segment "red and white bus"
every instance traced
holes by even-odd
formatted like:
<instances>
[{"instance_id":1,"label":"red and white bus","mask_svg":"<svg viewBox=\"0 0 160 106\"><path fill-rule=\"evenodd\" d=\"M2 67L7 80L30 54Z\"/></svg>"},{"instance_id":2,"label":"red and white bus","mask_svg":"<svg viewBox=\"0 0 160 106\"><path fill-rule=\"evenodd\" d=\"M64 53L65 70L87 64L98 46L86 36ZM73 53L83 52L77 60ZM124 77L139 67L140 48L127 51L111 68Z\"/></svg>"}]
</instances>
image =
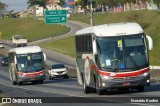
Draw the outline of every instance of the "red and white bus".
<instances>
[{"instance_id":1,"label":"red and white bus","mask_svg":"<svg viewBox=\"0 0 160 106\"><path fill-rule=\"evenodd\" d=\"M10 78L13 83L13 85L17 84L20 85L24 82L40 82L42 84L45 79L45 67L46 55L44 54L39 46L28 46L24 47L14 48L10 50L9 51L9 72Z\"/></svg>"},{"instance_id":2,"label":"red and white bus","mask_svg":"<svg viewBox=\"0 0 160 106\"><path fill-rule=\"evenodd\" d=\"M115 23L111 24L107 24L90 27L77 31L75 36L76 50L76 61L77 73L78 81L80 85L83 85L84 91L85 93L89 93L91 88L95 88L98 94L103 94L105 90L110 89L119 89L117 90L135 88L140 92L144 91L144 86L149 86L150 84L150 71L149 64L148 49L149 48L150 51L153 47L153 43L151 37L145 34L143 30L139 24L135 23ZM147 46L146 39L148 39L148 42L149 46L147 49Z\"/></svg>"}]
</instances>

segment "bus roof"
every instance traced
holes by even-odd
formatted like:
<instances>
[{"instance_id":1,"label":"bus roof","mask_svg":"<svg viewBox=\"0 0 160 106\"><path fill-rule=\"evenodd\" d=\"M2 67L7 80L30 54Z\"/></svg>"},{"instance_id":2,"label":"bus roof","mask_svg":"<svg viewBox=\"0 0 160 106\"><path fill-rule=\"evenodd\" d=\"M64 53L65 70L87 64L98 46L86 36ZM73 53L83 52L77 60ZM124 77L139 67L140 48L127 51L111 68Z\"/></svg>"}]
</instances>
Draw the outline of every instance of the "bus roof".
<instances>
[{"instance_id":1,"label":"bus roof","mask_svg":"<svg viewBox=\"0 0 160 106\"><path fill-rule=\"evenodd\" d=\"M24 46L26 47L22 47L14 48L8 51L11 52L15 52L17 54L23 54L34 53L41 52L42 51L40 47L38 46Z\"/></svg>"},{"instance_id":2,"label":"bus roof","mask_svg":"<svg viewBox=\"0 0 160 106\"><path fill-rule=\"evenodd\" d=\"M131 23L131 22L129 23L118 23L106 24L94 26L86 28L83 29L76 32L76 35L80 35L89 33L93 33L97 36L116 36L129 35L142 33L144 32L140 25L136 23Z\"/></svg>"}]
</instances>

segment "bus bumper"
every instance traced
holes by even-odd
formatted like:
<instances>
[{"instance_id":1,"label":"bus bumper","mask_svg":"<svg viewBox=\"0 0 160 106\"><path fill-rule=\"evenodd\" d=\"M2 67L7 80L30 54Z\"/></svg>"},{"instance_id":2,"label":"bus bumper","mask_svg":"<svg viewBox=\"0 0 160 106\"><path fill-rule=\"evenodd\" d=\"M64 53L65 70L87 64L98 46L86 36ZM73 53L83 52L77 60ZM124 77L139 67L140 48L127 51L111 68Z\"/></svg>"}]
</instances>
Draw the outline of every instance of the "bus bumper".
<instances>
[{"instance_id":1,"label":"bus bumper","mask_svg":"<svg viewBox=\"0 0 160 106\"><path fill-rule=\"evenodd\" d=\"M26 82L39 81L45 80L45 74L40 74L42 75L32 76L28 76L22 77L24 76L19 76L19 81L22 82Z\"/></svg>"},{"instance_id":2,"label":"bus bumper","mask_svg":"<svg viewBox=\"0 0 160 106\"><path fill-rule=\"evenodd\" d=\"M106 89L110 89L125 88L123 87L128 88L134 88L142 86L149 86L150 84L150 74L146 75L148 76L144 76L134 77L136 78L129 77L122 79L113 78L109 79L105 79L101 77L101 82L99 86L99 89L103 90Z\"/></svg>"}]
</instances>

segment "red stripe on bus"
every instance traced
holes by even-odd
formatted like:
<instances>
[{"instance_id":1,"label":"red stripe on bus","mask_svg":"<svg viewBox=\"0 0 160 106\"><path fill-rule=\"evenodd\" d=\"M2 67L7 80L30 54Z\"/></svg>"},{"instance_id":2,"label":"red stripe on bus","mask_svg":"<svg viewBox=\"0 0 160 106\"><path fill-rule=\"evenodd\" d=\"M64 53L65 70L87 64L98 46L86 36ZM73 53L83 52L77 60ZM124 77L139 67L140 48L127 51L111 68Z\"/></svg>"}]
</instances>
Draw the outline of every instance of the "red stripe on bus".
<instances>
[{"instance_id":1,"label":"red stripe on bus","mask_svg":"<svg viewBox=\"0 0 160 106\"><path fill-rule=\"evenodd\" d=\"M96 71L100 74L105 76L118 77L125 77L136 76L146 73L144 72L149 72L150 70L150 68L148 67L140 70L136 70L131 72L125 72L117 73L111 72L107 72L99 70L99 68L95 65L91 65L93 66L90 66L90 70L95 69L96 69ZM90 60L88 55L86 58L87 61L88 59L89 63L90 64ZM113 76L110 75L113 74Z\"/></svg>"},{"instance_id":2,"label":"red stripe on bus","mask_svg":"<svg viewBox=\"0 0 160 106\"><path fill-rule=\"evenodd\" d=\"M37 75L45 73L45 70L43 70L39 72L27 73L18 72L19 75L24 76L37 76Z\"/></svg>"},{"instance_id":3,"label":"red stripe on bus","mask_svg":"<svg viewBox=\"0 0 160 106\"><path fill-rule=\"evenodd\" d=\"M93 66L92 64L91 69L96 69L96 72L97 70L99 74L107 76L110 76L110 74L115 74L115 75L111 77L124 77L137 76L149 71L151 69L149 67L139 70L131 72L126 72L118 73L110 72L106 72L99 70L94 64Z\"/></svg>"}]
</instances>

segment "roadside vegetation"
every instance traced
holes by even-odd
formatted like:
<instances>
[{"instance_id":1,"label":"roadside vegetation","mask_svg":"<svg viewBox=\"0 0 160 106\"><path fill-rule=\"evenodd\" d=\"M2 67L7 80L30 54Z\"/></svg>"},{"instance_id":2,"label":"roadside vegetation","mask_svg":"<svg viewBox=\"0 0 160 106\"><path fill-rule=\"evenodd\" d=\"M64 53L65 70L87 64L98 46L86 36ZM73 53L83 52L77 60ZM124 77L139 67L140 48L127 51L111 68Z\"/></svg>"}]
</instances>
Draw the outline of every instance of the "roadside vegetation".
<instances>
[{"instance_id":1,"label":"roadside vegetation","mask_svg":"<svg viewBox=\"0 0 160 106\"><path fill-rule=\"evenodd\" d=\"M74 58L75 56L75 45L74 36L70 36L72 37L66 37L68 38L58 40L53 42L49 42L41 44L40 45L41 47L54 51L67 55Z\"/></svg>"},{"instance_id":2,"label":"roadside vegetation","mask_svg":"<svg viewBox=\"0 0 160 106\"><path fill-rule=\"evenodd\" d=\"M61 34L62 33L66 32L69 29L65 26L59 25L53 25L55 24L49 25L45 24L45 22L41 20L37 20L32 18L14 18L2 19L1 17L0 22L0 32L2 32L2 39L6 39L11 40L11 37L14 35L19 34L27 38L29 40L27 41L32 41L45 38L53 36L57 36Z\"/></svg>"},{"instance_id":3,"label":"roadside vegetation","mask_svg":"<svg viewBox=\"0 0 160 106\"><path fill-rule=\"evenodd\" d=\"M160 46L160 11L153 11L145 10L141 10L139 11L133 11L118 13L112 13L94 14L94 23L95 25L111 23L122 22L136 22L140 24L143 27L146 34L151 36L153 40L154 44L154 48L153 50L149 52L150 60L150 64L153 65L160 65ZM52 42L43 44L40 46L44 45L46 45L46 47L44 46L43 47L51 48L53 48L49 50L53 50L53 49L58 52L63 50L64 54L68 53L70 54L66 54L73 57L76 55L72 53L70 53L70 50L75 50L74 42L74 37L69 37L71 38L67 38ZM76 15L71 17L70 20L73 20L83 22L89 24L89 16L88 14L86 15L76 16ZM61 47L57 47L54 45L61 45ZM67 47L66 45L69 43L69 44ZM68 40L67 41L67 42L64 41ZM56 48L55 50L55 46ZM48 47L49 46L51 47Z\"/></svg>"}]
</instances>

